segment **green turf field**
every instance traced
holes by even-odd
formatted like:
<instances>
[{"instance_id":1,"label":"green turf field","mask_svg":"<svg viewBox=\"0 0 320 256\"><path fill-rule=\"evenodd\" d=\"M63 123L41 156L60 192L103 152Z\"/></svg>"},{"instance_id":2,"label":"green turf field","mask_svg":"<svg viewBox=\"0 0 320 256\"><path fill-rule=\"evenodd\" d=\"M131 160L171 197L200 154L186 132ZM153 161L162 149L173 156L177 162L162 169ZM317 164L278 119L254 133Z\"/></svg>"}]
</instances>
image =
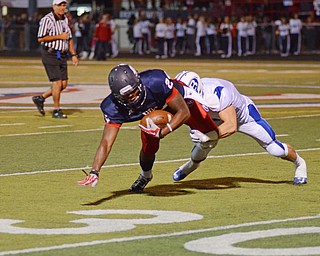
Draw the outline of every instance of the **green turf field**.
<instances>
[{"instance_id":1,"label":"green turf field","mask_svg":"<svg viewBox=\"0 0 320 256\"><path fill-rule=\"evenodd\" d=\"M40 60L36 58L24 59L0 59L0 141L1 149L0 162L1 197L0 220L0 255L90 255L135 256L164 255L168 256L215 255L320 255L320 62L263 61L259 62L225 60L221 61L189 60L115 59L104 62L85 61L76 68L69 65L70 85L102 86L106 84L108 70L120 63L129 63L140 71L149 68L162 68L172 77L180 71L188 69L198 72L202 76L218 77L232 81L241 92L253 98L260 108L260 112L274 128L280 141L293 145L306 161L308 168L308 184L303 186L293 186L294 165L266 154L255 141L241 134L236 134L220 141L200 168L181 182L173 182L171 173L188 159L192 147L187 127L183 126L162 140L154 168L154 177L142 194L128 194L127 190L139 175L138 157L140 148L140 131L136 123L126 124L121 130L110 156L101 172L99 185L95 188L78 186L76 181L84 177L81 169L89 170L101 137L104 123L98 104L89 101L84 103L64 103L64 94L62 94L62 104L69 118L64 120L51 119L52 104L46 105L47 116L41 118L32 103L30 95L26 94L30 87L39 87L39 91L45 90L49 85Z\"/></svg>"}]
</instances>

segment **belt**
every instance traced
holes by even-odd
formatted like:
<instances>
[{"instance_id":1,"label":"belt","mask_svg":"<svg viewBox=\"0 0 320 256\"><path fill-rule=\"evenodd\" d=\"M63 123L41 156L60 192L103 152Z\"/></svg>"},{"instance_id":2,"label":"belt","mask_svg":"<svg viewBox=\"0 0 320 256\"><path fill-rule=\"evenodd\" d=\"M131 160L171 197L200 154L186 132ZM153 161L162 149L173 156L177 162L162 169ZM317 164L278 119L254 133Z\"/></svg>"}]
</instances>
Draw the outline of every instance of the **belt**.
<instances>
[{"instance_id":1,"label":"belt","mask_svg":"<svg viewBox=\"0 0 320 256\"><path fill-rule=\"evenodd\" d=\"M43 46L43 49L49 52L50 53L56 53L58 51L62 54L66 54L69 52L65 50L62 51L56 50L53 48L45 46Z\"/></svg>"}]
</instances>

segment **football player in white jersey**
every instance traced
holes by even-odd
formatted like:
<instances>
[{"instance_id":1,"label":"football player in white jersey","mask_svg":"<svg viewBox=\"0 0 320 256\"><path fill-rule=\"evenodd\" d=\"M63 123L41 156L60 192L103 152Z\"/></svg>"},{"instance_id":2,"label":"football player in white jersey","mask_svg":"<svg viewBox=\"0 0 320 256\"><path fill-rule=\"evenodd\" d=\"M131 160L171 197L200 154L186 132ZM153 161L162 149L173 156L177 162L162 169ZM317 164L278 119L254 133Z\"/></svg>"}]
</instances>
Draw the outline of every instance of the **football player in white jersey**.
<instances>
[{"instance_id":1,"label":"football player in white jersey","mask_svg":"<svg viewBox=\"0 0 320 256\"><path fill-rule=\"evenodd\" d=\"M276 134L266 120L262 118L256 106L250 98L241 94L232 83L226 80L215 78L200 78L197 73L189 71L183 71L174 78L198 92L203 98L210 115L218 126L217 132L213 131L205 134L197 130L190 130L190 135L192 140L195 144L192 150L191 157L189 161L178 168L173 175L173 180L178 181L183 179L197 168L202 161L205 160L208 154L216 145L219 139L225 138L233 134L238 131L251 137L257 141L268 153L276 157L280 157L285 160L292 162L295 166L294 184L303 184L307 183L307 167L304 159L300 157L292 146L281 142L276 138Z\"/></svg>"}]
</instances>

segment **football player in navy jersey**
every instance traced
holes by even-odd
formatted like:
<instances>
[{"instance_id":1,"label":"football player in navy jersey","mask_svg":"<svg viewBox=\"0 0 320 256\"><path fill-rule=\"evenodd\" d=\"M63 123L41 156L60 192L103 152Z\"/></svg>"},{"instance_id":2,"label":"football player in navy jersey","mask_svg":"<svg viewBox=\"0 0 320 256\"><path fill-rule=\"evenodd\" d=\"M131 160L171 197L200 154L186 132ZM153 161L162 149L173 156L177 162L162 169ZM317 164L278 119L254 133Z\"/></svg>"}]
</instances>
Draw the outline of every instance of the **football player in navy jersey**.
<instances>
[{"instance_id":1,"label":"football player in navy jersey","mask_svg":"<svg viewBox=\"0 0 320 256\"><path fill-rule=\"evenodd\" d=\"M181 84L169 78L167 74L162 70L156 69L149 70L139 73L130 65L120 64L111 70L108 78L111 94L106 97L101 104L101 109L104 114L105 123L104 133L96 153L90 173L85 179L78 181L79 185L90 186L95 187L99 179L99 172L107 158L121 126L124 123L140 120L147 114L154 110L166 108L174 115L171 121L165 128L161 129L149 119L147 127L140 127L142 130L141 134L142 146L139 157L141 169L141 173L129 190L131 192L142 192L144 188L152 178L152 167L155 159L155 155L159 148L160 139L164 137L185 123L195 129L200 129L198 119L208 123L205 127L210 130L201 132L207 132L217 127L210 117L206 116L206 113L198 102L194 101L193 98L203 100L196 92ZM194 117L189 116L191 111ZM190 98L187 102L183 99Z\"/></svg>"}]
</instances>

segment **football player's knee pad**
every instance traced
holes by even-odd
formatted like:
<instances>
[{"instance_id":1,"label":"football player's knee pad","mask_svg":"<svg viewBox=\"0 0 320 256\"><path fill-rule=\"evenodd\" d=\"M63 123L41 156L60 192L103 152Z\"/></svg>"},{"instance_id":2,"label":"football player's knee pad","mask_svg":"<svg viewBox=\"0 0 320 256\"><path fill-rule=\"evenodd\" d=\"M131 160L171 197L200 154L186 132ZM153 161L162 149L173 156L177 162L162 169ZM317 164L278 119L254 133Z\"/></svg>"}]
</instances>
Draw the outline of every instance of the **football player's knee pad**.
<instances>
[{"instance_id":1,"label":"football player's knee pad","mask_svg":"<svg viewBox=\"0 0 320 256\"><path fill-rule=\"evenodd\" d=\"M276 157L286 157L288 154L288 146L284 143L279 142L279 141L276 140L274 141L266 147L267 152L272 155Z\"/></svg>"},{"instance_id":2,"label":"football player's knee pad","mask_svg":"<svg viewBox=\"0 0 320 256\"><path fill-rule=\"evenodd\" d=\"M196 143L193 148L192 150L191 157L192 161L196 162L200 162L206 159L210 151L217 145L218 141L219 140L214 140L216 141L210 141L202 143Z\"/></svg>"}]
</instances>

